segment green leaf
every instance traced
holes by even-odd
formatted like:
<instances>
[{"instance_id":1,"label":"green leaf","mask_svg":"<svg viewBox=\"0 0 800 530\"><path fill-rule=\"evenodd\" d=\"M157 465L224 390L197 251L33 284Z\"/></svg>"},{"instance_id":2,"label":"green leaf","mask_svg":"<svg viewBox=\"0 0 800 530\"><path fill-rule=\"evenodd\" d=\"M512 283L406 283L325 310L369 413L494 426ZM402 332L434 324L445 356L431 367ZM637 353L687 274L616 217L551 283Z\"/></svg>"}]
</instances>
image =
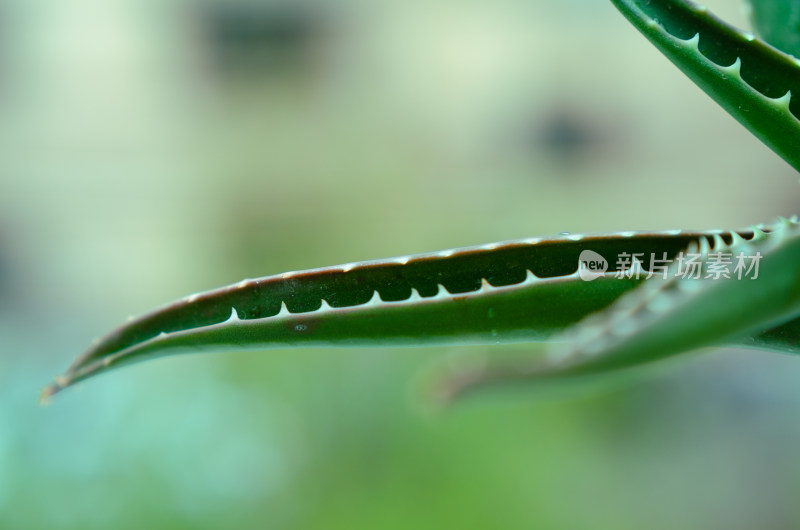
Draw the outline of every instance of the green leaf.
<instances>
[{"instance_id":1,"label":"green leaf","mask_svg":"<svg viewBox=\"0 0 800 530\"><path fill-rule=\"evenodd\" d=\"M800 62L752 35L732 27L696 4L683 0L611 0L621 13L671 61L730 114L796 169L800 169ZM659 89L653 86L654 93Z\"/></svg>"},{"instance_id":2,"label":"green leaf","mask_svg":"<svg viewBox=\"0 0 800 530\"><path fill-rule=\"evenodd\" d=\"M291 346L339 346L489 344L546 341L591 314L603 309L622 296L625 301L643 291L641 287L628 296L623 295L645 281L644 277L618 278L621 269L612 267L589 278L577 267L582 253L589 250L613 265L621 253L663 256L673 259L690 244L733 243L745 238L762 251L770 264L783 260L784 225L738 231L634 233L599 235L573 235L515 241L296 272L241 282L209 292L191 295L122 325L91 346L44 393L45 398L70 385L117 366L172 353L277 348ZM761 347L782 351L796 347L800 323L782 329L779 341L767 330L788 310L777 298L787 294L769 278L732 284L729 297L755 289L776 301L771 313L761 305L754 307L758 312L730 325L748 324L749 335L733 334L718 326L705 329L708 341L750 345L758 338ZM675 351L645 352L635 362L643 362ZM691 319L670 329L677 337L693 326ZM691 340L680 345L687 348L697 346ZM792 268L796 261L781 266Z\"/></svg>"},{"instance_id":3,"label":"green leaf","mask_svg":"<svg viewBox=\"0 0 800 530\"><path fill-rule=\"evenodd\" d=\"M772 45L781 50L796 57L800 57L800 0L751 0L749 3L751 19L757 34Z\"/></svg>"}]
</instances>

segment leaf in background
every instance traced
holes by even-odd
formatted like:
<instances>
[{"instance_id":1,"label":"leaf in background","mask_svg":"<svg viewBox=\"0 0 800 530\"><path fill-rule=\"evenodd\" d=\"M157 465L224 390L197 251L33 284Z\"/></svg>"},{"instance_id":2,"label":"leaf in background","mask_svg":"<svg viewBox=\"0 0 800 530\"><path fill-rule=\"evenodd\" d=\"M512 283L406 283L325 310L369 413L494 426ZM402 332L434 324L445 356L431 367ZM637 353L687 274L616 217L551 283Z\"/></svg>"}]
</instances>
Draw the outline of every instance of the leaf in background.
<instances>
[{"instance_id":1,"label":"leaf in background","mask_svg":"<svg viewBox=\"0 0 800 530\"><path fill-rule=\"evenodd\" d=\"M674 64L739 122L796 169L800 170L800 97L791 97L800 93L800 62L763 41L730 25L711 14L703 7L686 0L611 0L619 11ZM657 87L653 86L654 104L658 104Z\"/></svg>"},{"instance_id":2,"label":"leaf in background","mask_svg":"<svg viewBox=\"0 0 800 530\"><path fill-rule=\"evenodd\" d=\"M750 16L756 33L767 42L779 49L796 57L800 57L800 0L749 0Z\"/></svg>"}]
</instances>

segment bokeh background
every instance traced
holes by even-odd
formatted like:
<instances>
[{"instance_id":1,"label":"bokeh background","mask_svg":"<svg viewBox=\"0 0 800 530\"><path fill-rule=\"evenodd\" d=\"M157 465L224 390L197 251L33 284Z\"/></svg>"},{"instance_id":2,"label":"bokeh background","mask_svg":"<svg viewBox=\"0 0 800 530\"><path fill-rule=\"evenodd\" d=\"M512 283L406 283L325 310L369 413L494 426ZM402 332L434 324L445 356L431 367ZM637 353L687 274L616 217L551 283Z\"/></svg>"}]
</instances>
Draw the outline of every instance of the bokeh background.
<instances>
[{"instance_id":1,"label":"bokeh background","mask_svg":"<svg viewBox=\"0 0 800 530\"><path fill-rule=\"evenodd\" d=\"M444 416L431 418L418 405L419 375L434 365L475 354L454 349L313 349L174 357L135 365L63 392L47 409L36 405L37 392L94 339L131 316L192 292L279 272L543 234L640 229L739 227L798 212L798 175L717 107L641 37L608 3L600 0L383 0L60 0L56 2L0 0L0 528L307 528L782 529L800 526L800 415L800 361L785 355L719 350L683 359L643 379L597 392L543 398L525 391L500 392L466 401ZM737 0L706 0L705 5L730 21L748 26Z\"/></svg>"}]
</instances>

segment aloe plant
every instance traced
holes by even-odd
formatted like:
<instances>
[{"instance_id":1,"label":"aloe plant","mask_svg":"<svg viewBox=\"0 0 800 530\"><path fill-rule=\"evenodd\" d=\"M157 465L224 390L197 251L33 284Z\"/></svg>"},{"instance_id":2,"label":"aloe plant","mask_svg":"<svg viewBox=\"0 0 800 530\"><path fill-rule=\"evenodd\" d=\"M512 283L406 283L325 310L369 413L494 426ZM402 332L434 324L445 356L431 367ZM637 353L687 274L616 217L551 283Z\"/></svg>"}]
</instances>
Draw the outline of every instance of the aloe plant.
<instances>
[{"instance_id":1,"label":"aloe plant","mask_svg":"<svg viewBox=\"0 0 800 530\"><path fill-rule=\"evenodd\" d=\"M509 367L483 370L460 382L461 386L520 378L558 378L619 370L707 346L728 345L797 353L800 342L800 224L796 217L739 230L644 232L543 237L302 271L243 281L221 289L194 294L132 320L97 341L42 393L44 398L79 381L127 363L173 353L270 347L477 344L551 342L545 362L522 362ZM786 51L732 27L691 2L680 0L611 0L618 10L679 68L733 116L796 169L800 170L800 100L790 96L800 92L800 62L786 52L797 52L799 33L781 30L788 15L775 3L762 2L753 14L760 31Z\"/></svg>"}]
</instances>

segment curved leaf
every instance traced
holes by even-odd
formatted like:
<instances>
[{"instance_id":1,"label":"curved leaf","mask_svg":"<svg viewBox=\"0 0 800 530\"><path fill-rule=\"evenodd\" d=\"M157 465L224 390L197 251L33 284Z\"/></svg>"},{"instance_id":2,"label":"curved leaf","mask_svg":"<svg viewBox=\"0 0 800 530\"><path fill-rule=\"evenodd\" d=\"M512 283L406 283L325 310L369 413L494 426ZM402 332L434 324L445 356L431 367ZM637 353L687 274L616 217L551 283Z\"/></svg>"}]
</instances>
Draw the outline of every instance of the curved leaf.
<instances>
[{"instance_id":1,"label":"curved leaf","mask_svg":"<svg viewBox=\"0 0 800 530\"><path fill-rule=\"evenodd\" d=\"M684 0L611 0L621 13L671 61L729 113L796 169L800 169L800 62L752 35L732 27L709 13L702 7Z\"/></svg>"},{"instance_id":2,"label":"curved leaf","mask_svg":"<svg viewBox=\"0 0 800 530\"><path fill-rule=\"evenodd\" d=\"M737 231L634 233L602 235L574 235L516 241L290 273L242 282L209 292L192 295L124 324L91 346L45 393L46 397L65 387L118 365L172 353L314 345L345 346L465 344L491 344L507 342L544 341L592 313L603 309L644 279L616 277L621 268L614 267L586 282L577 266L582 253L590 250L615 265L620 254L663 255L672 259L691 243L755 238L757 229ZM786 341L772 341L770 334L760 335L761 345L786 351ZM753 342L754 336L741 339Z\"/></svg>"}]
</instances>

